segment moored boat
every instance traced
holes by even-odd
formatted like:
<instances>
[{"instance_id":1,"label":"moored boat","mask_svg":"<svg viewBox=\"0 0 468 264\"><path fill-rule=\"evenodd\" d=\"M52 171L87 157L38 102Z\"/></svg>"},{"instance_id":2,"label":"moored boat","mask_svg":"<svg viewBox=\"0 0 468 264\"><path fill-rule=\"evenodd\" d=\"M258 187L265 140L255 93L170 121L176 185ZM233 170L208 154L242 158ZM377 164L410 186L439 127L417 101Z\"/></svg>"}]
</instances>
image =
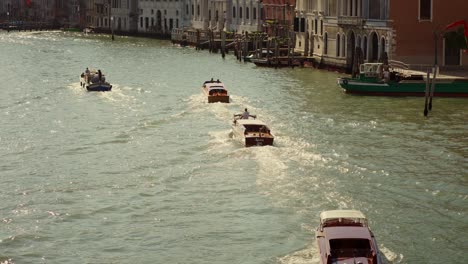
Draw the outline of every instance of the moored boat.
<instances>
[{"instance_id":1,"label":"moored boat","mask_svg":"<svg viewBox=\"0 0 468 264\"><path fill-rule=\"evenodd\" d=\"M89 91L109 91L112 89L112 85L110 83L106 82L105 75L99 70L95 71L97 70L92 69L90 70L87 68L85 72L81 74L80 79L80 85L84 88L85 88Z\"/></svg>"},{"instance_id":2,"label":"moored boat","mask_svg":"<svg viewBox=\"0 0 468 264\"><path fill-rule=\"evenodd\" d=\"M225 84L218 80L214 81L216 80L211 79L210 81L205 81L202 87L203 92L204 92L208 99L208 103L220 102L225 103L229 103L229 95L227 90L224 85Z\"/></svg>"},{"instance_id":3,"label":"moored boat","mask_svg":"<svg viewBox=\"0 0 468 264\"><path fill-rule=\"evenodd\" d=\"M355 210L333 210L329 211L325 211L320 214L320 225L316 231L316 238L321 264L344 263L381 264L382 262L375 237L371 230L369 229L367 219L362 212Z\"/></svg>"},{"instance_id":4,"label":"moored boat","mask_svg":"<svg viewBox=\"0 0 468 264\"><path fill-rule=\"evenodd\" d=\"M274 137L271 133L267 125L263 122L259 120L256 120L254 115L254 119L237 118L235 115L233 123L233 131L234 137L239 138L243 143L246 147L255 146L273 145Z\"/></svg>"},{"instance_id":5,"label":"moored boat","mask_svg":"<svg viewBox=\"0 0 468 264\"><path fill-rule=\"evenodd\" d=\"M354 78L338 78L338 83L347 93L367 95L402 96L425 96L427 78L421 74L410 73L394 70L390 71L384 63L365 63L360 65L360 72L358 77ZM468 97L468 79L460 78L436 78L435 83L434 96L455 97Z\"/></svg>"}]
</instances>

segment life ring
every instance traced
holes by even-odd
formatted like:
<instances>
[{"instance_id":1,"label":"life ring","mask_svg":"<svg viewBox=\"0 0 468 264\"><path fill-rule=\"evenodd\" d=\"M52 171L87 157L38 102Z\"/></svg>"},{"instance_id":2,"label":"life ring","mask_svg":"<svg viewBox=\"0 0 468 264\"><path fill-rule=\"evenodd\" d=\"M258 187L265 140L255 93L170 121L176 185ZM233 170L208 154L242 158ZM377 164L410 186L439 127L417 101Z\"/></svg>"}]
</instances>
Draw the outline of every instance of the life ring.
<instances>
[{"instance_id":1,"label":"life ring","mask_svg":"<svg viewBox=\"0 0 468 264\"><path fill-rule=\"evenodd\" d=\"M342 82L345 86L346 85L348 84L348 80L347 79L343 79Z\"/></svg>"}]
</instances>

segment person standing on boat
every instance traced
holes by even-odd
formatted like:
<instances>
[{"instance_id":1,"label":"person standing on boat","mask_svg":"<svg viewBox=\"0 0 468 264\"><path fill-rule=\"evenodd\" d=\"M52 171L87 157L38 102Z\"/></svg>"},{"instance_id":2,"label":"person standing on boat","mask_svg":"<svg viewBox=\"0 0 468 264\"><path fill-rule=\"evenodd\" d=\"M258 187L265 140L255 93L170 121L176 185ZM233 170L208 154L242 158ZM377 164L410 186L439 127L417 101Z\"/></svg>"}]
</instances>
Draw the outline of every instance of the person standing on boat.
<instances>
[{"instance_id":1,"label":"person standing on boat","mask_svg":"<svg viewBox=\"0 0 468 264\"><path fill-rule=\"evenodd\" d=\"M250 115L250 113L249 113L247 108L245 108L245 110L241 115L241 119L249 119Z\"/></svg>"},{"instance_id":2,"label":"person standing on boat","mask_svg":"<svg viewBox=\"0 0 468 264\"><path fill-rule=\"evenodd\" d=\"M102 73L100 69L98 71L98 76L99 82L102 82Z\"/></svg>"}]
</instances>

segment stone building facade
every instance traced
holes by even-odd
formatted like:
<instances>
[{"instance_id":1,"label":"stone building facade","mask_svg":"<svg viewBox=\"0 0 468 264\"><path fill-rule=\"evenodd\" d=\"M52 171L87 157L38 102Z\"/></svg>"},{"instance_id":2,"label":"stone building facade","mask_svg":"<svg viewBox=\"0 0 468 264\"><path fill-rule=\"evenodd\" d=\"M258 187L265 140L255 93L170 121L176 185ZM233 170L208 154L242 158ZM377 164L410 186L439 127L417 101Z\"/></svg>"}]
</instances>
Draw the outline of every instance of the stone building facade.
<instances>
[{"instance_id":1,"label":"stone building facade","mask_svg":"<svg viewBox=\"0 0 468 264\"><path fill-rule=\"evenodd\" d=\"M296 11L296 16L298 19L298 24L296 38L296 50L324 65L349 70L352 66L356 50L356 48L360 48L363 55L364 61L374 62L382 59L385 53L391 58L389 47L393 38L393 32L389 18L389 0L298 0Z\"/></svg>"}]
</instances>

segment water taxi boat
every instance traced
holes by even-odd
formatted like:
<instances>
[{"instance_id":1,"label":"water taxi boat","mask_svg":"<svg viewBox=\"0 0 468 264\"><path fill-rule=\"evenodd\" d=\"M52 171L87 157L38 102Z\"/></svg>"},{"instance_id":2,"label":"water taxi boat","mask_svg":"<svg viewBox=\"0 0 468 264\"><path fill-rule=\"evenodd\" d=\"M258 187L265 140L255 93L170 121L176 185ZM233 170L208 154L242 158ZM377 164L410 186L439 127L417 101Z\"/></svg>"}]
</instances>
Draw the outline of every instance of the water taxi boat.
<instances>
[{"instance_id":1,"label":"water taxi boat","mask_svg":"<svg viewBox=\"0 0 468 264\"><path fill-rule=\"evenodd\" d=\"M209 81L205 81L202 87L203 92L204 92L208 99L208 103L220 102L225 103L229 103L229 95L227 90L224 85L219 79L215 81L212 79Z\"/></svg>"},{"instance_id":2,"label":"water taxi boat","mask_svg":"<svg viewBox=\"0 0 468 264\"><path fill-rule=\"evenodd\" d=\"M368 225L367 219L362 212L355 210L334 210L330 211L325 211L320 214L320 225L316 231L316 239L319 252L321 264L342 263L380 264L382 263L376 240Z\"/></svg>"},{"instance_id":3,"label":"water taxi boat","mask_svg":"<svg viewBox=\"0 0 468 264\"><path fill-rule=\"evenodd\" d=\"M84 88L85 88L85 86L88 91L109 91L112 89L112 85L105 80L105 75L100 72L102 71L93 69L89 70L88 69L83 73L81 74L80 79L80 85Z\"/></svg>"},{"instance_id":4,"label":"water taxi boat","mask_svg":"<svg viewBox=\"0 0 468 264\"><path fill-rule=\"evenodd\" d=\"M264 122L254 119L242 119L235 117L233 123L233 131L234 137L241 139L243 143L246 147L255 146L273 145L274 137L271 133L269 128Z\"/></svg>"},{"instance_id":5,"label":"water taxi boat","mask_svg":"<svg viewBox=\"0 0 468 264\"><path fill-rule=\"evenodd\" d=\"M395 70L390 71L384 63L365 63L360 65L360 72L358 77L354 78L338 78L338 85L347 92L345 93L368 95L401 96L424 96L426 88L426 77L419 73L413 73L405 71ZM434 96L455 97L468 97L468 79L460 78L437 78L434 92Z\"/></svg>"}]
</instances>

